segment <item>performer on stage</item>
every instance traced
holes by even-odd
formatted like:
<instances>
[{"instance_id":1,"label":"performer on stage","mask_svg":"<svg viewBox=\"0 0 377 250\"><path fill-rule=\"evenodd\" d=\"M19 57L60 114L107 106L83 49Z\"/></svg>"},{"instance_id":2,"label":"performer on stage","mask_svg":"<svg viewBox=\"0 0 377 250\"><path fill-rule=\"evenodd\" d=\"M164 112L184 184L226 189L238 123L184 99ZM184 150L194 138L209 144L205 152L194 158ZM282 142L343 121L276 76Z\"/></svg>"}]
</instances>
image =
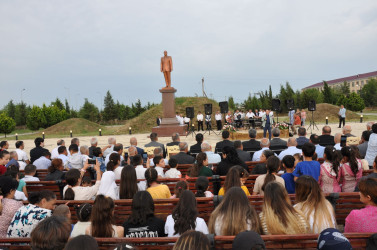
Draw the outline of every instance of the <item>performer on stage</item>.
<instances>
[{"instance_id":1,"label":"performer on stage","mask_svg":"<svg viewBox=\"0 0 377 250\"><path fill-rule=\"evenodd\" d=\"M343 127L345 126L346 110L344 107L344 105L342 105L341 104L340 109L338 113L339 119L339 128L341 128L341 123L343 123Z\"/></svg>"},{"instance_id":2,"label":"performer on stage","mask_svg":"<svg viewBox=\"0 0 377 250\"><path fill-rule=\"evenodd\" d=\"M215 115L216 124L217 126L217 130L221 130L222 128L222 113L221 115L220 111L217 111Z\"/></svg>"},{"instance_id":3,"label":"performer on stage","mask_svg":"<svg viewBox=\"0 0 377 250\"><path fill-rule=\"evenodd\" d=\"M265 114L262 117L262 121L263 131L263 136L266 137L266 133L268 130L269 134L269 140L271 140L271 127L273 124L273 117L274 116L270 115L270 110L267 109Z\"/></svg>"},{"instance_id":4,"label":"performer on stage","mask_svg":"<svg viewBox=\"0 0 377 250\"><path fill-rule=\"evenodd\" d=\"M186 124L188 129L189 129L190 119L190 117L189 119L186 115L184 118L184 124Z\"/></svg>"},{"instance_id":5,"label":"performer on stage","mask_svg":"<svg viewBox=\"0 0 377 250\"><path fill-rule=\"evenodd\" d=\"M206 130L208 130L212 129L211 126L211 115L207 115L205 116L206 126Z\"/></svg>"},{"instance_id":6,"label":"performer on stage","mask_svg":"<svg viewBox=\"0 0 377 250\"><path fill-rule=\"evenodd\" d=\"M249 120L249 124L253 125L252 126L252 128L255 128L255 123L254 119L255 115L252 111L251 108L246 115L247 119Z\"/></svg>"},{"instance_id":7,"label":"performer on stage","mask_svg":"<svg viewBox=\"0 0 377 250\"><path fill-rule=\"evenodd\" d=\"M203 126L203 114L199 111L197 116L198 126L198 130L199 132L201 127L202 131L204 131Z\"/></svg>"},{"instance_id":8,"label":"performer on stage","mask_svg":"<svg viewBox=\"0 0 377 250\"><path fill-rule=\"evenodd\" d=\"M232 124L233 120L232 117L233 119L232 113L231 115L231 111L228 111L227 115L226 116L226 123L228 124Z\"/></svg>"}]
</instances>

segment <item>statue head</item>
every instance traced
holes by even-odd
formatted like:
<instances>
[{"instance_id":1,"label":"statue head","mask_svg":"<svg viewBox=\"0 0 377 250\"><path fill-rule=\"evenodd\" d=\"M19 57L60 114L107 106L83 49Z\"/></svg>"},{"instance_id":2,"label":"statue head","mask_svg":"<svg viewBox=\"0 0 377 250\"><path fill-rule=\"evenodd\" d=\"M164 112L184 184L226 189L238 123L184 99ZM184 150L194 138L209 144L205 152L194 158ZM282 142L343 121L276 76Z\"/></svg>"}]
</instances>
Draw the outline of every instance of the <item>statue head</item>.
<instances>
[{"instance_id":1,"label":"statue head","mask_svg":"<svg viewBox=\"0 0 377 250\"><path fill-rule=\"evenodd\" d=\"M167 56L167 51L165 49L164 54L164 56Z\"/></svg>"}]
</instances>

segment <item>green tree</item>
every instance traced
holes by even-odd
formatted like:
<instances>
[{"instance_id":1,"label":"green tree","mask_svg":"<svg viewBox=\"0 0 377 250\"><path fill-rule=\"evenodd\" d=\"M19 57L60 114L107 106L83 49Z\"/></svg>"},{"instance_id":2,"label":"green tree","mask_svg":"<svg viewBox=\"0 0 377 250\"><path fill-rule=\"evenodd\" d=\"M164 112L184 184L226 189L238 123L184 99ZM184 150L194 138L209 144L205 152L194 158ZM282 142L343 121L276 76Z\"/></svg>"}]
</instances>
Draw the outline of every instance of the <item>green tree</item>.
<instances>
[{"instance_id":1,"label":"green tree","mask_svg":"<svg viewBox=\"0 0 377 250\"><path fill-rule=\"evenodd\" d=\"M350 90L349 83L348 83L345 81L340 87L340 92L344 95L348 95L350 94Z\"/></svg>"},{"instance_id":2,"label":"green tree","mask_svg":"<svg viewBox=\"0 0 377 250\"><path fill-rule=\"evenodd\" d=\"M64 104L61 102L59 98L56 98L55 102L51 102L51 106L55 106L61 110L64 110L65 108Z\"/></svg>"},{"instance_id":3,"label":"green tree","mask_svg":"<svg viewBox=\"0 0 377 250\"><path fill-rule=\"evenodd\" d=\"M46 119L40 107L34 105L30 111L27 117L27 121L26 123L28 128L32 130L37 130L41 127L43 127L46 123Z\"/></svg>"},{"instance_id":4,"label":"green tree","mask_svg":"<svg viewBox=\"0 0 377 250\"><path fill-rule=\"evenodd\" d=\"M115 104L111 94L110 95L110 91L107 91L106 95L104 99L104 104L103 117L104 121L110 121L116 119L117 115L115 107Z\"/></svg>"},{"instance_id":5,"label":"green tree","mask_svg":"<svg viewBox=\"0 0 377 250\"><path fill-rule=\"evenodd\" d=\"M336 101L334 97L334 94L332 88L329 87L327 83L327 82L324 81L324 87L322 91L323 99L323 100L325 103L334 104L336 103Z\"/></svg>"},{"instance_id":6,"label":"green tree","mask_svg":"<svg viewBox=\"0 0 377 250\"><path fill-rule=\"evenodd\" d=\"M13 119L3 112L0 115L0 133L4 133L6 138L6 135L12 132L15 128L16 124L14 120L15 119Z\"/></svg>"},{"instance_id":7,"label":"green tree","mask_svg":"<svg viewBox=\"0 0 377 250\"><path fill-rule=\"evenodd\" d=\"M16 105L15 117L15 121L17 126L21 126L26 125L26 121L28 114L28 109L25 103L23 102L20 103Z\"/></svg>"},{"instance_id":8,"label":"green tree","mask_svg":"<svg viewBox=\"0 0 377 250\"><path fill-rule=\"evenodd\" d=\"M377 105L377 80L375 79L370 79L364 87L361 89L361 93L360 94L364 101L367 107L376 107Z\"/></svg>"},{"instance_id":9,"label":"green tree","mask_svg":"<svg viewBox=\"0 0 377 250\"><path fill-rule=\"evenodd\" d=\"M68 102L66 98L65 101L65 107L66 113L67 113L70 118L71 116L71 110Z\"/></svg>"},{"instance_id":10,"label":"green tree","mask_svg":"<svg viewBox=\"0 0 377 250\"><path fill-rule=\"evenodd\" d=\"M46 122L41 126L44 128L46 128L56 124L66 119L66 113L64 109L62 110L61 110L56 106L52 106L46 107L46 105L44 103L42 110Z\"/></svg>"},{"instance_id":11,"label":"green tree","mask_svg":"<svg viewBox=\"0 0 377 250\"><path fill-rule=\"evenodd\" d=\"M229 96L228 101L229 110L235 110L236 108L236 106L234 100L232 96Z\"/></svg>"},{"instance_id":12,"label":"green tree","mask_svg":"<svg viewBox=\"0 0 377 250\"><path fill-rule=\"evenodd\" d=\"M280 92L278 96L281 102L281 106L282 112L287 112L288 110L286 104L287 100L293 99L295 101L295 105L299 107L299 103L296 102L295 93L290 85L290 83L288 82L286 82L285 86L283 85L280 86Z\"/></svg>"},{"instance_id":13,"label":"green tree","mask_svg":"<svg viewBox=\"0 0 377 250\"><path fill-rule=\"evenodd\" d=\"M6 106L7 116L8 116L13 119L15 119L16 108L14 102L13 104L13 100L10 100Z\"/></svg>"},{"instance_id":14,"label":"green tree","mask_svg":"<svg viewBox=\"0 0 377 250\"><path fill-rule=\"evenodd\" d=\"M80 108L79 113L78 112L79 117L95 122L97 122L99 119L99 111L98 109L93 103L89 102L87 98L85 98L84 105Z\"/></svg>"},{"instance_id":15,"label":"green tree","mask_svg":"<svg viewBox=\"0 0 377 250\"><path fill-rule=\"evenodd\" d=\"M321 93L318 89L314 88L315 89L308 89L304 90L301 94L301 108L308 108L308 105L309 101L314 100L315 100L317 104L318 104L323 102L323 98L322 91Z\"/></svg>"},{"instance_id":16,"label":"green tree","mask_svg":"<svg viewBox=\"0 0 377 250\"><path fill-rule=\"evenodd\" d=\"M356 93L352 93L345 99L346 101L346 103L345 107L350 110L355 111L362 111L365 107L364 100Z\"/></svg>"}]
</instances>

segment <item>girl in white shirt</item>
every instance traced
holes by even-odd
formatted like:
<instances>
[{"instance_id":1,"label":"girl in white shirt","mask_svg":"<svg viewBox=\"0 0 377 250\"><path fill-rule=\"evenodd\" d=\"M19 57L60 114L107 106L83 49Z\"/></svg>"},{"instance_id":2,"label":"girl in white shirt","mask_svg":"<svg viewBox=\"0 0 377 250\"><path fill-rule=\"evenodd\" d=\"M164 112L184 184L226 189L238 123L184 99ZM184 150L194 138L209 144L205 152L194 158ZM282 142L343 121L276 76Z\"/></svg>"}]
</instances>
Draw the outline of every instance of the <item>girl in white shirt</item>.
<instances>
[{"instance_id":1,"label":"girl in white shirt","mask_svg":"<svg viewBox=\"0 0 377 250\"><path fill-rule=\"evenodd\" d=\"M113 171L106 171L102 176L101 182L97 195L100 194L110 197L115 200L118 200L119 198L119 187L116 185L115 180L115 175Z\"/></svg>"},{"instance_id":2,"label":"girl in white shirt","mask_svg":"<svg viewBox=\"0 0 377 250\"><path fill-rule=\"evenodd\" d=\"M165 228L165 232L168 237L175 237L180 235L189 230L199 231L205 234L208 234L208 228L204 220L198 217L197 204L194 194L188 190L183 191L180 199L177 205L174 209L171 215L168 216L166 221Z\"/></svg>"}]
</instances>

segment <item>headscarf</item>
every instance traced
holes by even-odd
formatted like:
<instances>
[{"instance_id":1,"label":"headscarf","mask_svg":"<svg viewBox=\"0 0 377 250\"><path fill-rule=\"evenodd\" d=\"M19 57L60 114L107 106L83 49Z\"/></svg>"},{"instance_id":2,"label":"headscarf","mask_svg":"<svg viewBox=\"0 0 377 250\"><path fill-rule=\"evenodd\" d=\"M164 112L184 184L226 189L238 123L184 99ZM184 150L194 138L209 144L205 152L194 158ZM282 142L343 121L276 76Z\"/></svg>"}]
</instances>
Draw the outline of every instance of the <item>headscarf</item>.
<instances>
[{"instance_id":1,"label":"headscarf","mask_svg":"<svg viewBox=\"0 0 377 250\"><path fill-rule=\"evenodd\" d=\"M119 198L119 189L115 182L115 173L112 171L107 171L102 175L101 182L97 195L101 194L112 198L114 200L118 200Z\"/></svg>"},{"instance_id":2,"label":"headscarf","mask_svg":"<svg viewBox=\"0 0 377 250\"><path fill-rule=\"evenodd\" d=\"M324 250L330 249L333 250L338 250L336 249L343 250L349 250L353 249L349 241L339 230L333 228L329 228L324 230L320 233L318 240L317 249Z\"/></svg>"}]
</instances>

